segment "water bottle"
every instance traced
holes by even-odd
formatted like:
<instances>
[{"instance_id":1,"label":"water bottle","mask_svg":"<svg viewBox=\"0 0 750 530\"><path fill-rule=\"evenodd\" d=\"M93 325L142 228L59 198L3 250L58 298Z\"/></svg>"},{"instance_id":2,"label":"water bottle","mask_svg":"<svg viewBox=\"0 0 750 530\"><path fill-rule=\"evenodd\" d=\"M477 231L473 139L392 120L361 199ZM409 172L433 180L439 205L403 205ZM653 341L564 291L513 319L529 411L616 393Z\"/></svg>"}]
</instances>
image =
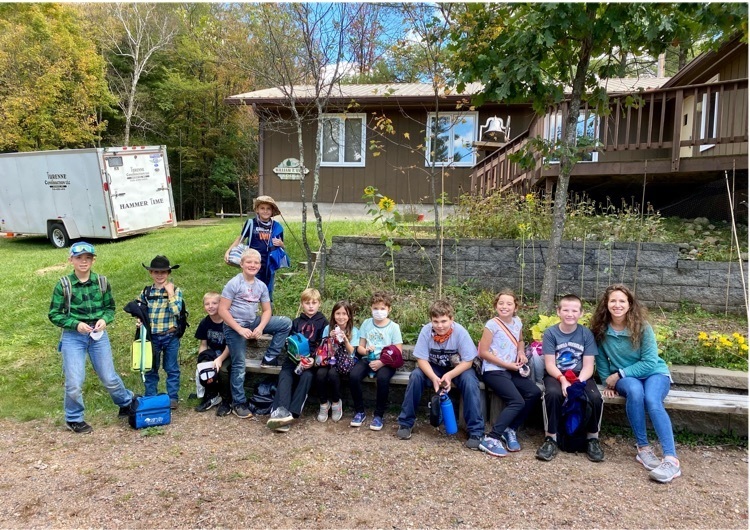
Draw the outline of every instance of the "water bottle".
<instances>
[{"instance_id":1,"label":"water bottle","mask_svg":"<svg viewBox=\"0 0 750 530\"><path fill-rule=\"evenodd\" d=\"M367 363L377 360L377 358L374 352L370 352L367 356ZM370 378L374 378L376 374L374 370L370 370L368 374L369 379Z\"/></svg>"},{"instance_id":2,"label":"water bottle","mask_svg":"<svg viewBox=\"0 0 750 530\"><path fill-rule=\"evenodd\" d=\"M442 413L443 422L445 426L445 431L447 435L457 434L458 428L452 402L447 392L440 395L440 399L441 415Z\"/></svg>"}]
</instances>

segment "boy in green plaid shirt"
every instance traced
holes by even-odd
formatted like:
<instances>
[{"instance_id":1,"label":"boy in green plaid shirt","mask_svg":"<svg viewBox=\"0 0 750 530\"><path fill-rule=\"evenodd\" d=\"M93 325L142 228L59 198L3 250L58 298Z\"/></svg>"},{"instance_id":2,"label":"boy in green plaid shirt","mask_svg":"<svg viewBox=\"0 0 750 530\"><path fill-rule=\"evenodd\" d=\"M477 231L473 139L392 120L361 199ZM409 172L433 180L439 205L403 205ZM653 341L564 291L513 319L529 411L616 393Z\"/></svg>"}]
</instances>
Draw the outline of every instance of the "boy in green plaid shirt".
<instances>
[{"instance_id":1,"label":"boy in green plaid shirt","mask_svg":"<svg viewBox=\"0 0 750 530\"><path fill-rule=\"evenodd\" d=\"M111 347L106 329L114 320L115 304L109 284L91 270L96 257L93 245L81 240L71 246L68 260L73 266L73 272L58 282L54 289L48 315L50 322L63 329L58 349L62 355L62 364L65 380L64 406L66 427L77 435L93 432L91 426L84 421L83 385L85 378L85 365L87 354L94 370L115 404L119 406L119 417L126 417L134 394L125 387L113 364ZM67 293L64 282L70 287Z\"/></svg>"},{"instance_id":2,"label":"boy in green plaid shirt","mask_svg":"<svg viewBox=\"0 0 750 530\"><path fill-rule=\"evenodd\" d=\"M162 356L164 370L167 374L166 381L166 391L170 398L171 409L176 409L178 404L178 394L180 383L180 371L178 359L180 339L176 334L179 315L183 305L183 297L181 289L173 284L170 279L170 274L172 270L179 268L179 264L172 266L166 256L157 255L151 262L150 266L142 265L150 274L154 282L152 286L147 286L137 298L147 304L151 330L151 339L153 358L152 369L145 373L145 396L156 395L159 378L159 367Z\"/></svg>"}]
</instances>

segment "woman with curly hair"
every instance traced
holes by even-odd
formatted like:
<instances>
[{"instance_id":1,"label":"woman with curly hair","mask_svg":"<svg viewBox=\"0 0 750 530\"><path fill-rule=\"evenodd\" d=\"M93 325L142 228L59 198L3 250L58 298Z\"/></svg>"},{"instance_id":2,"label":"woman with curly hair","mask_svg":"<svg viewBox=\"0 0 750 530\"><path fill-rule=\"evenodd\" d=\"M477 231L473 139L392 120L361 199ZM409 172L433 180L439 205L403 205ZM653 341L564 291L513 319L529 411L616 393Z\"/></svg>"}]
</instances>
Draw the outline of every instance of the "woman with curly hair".
<instances>
[{"instance_id":1,"label":"woman with curly hair","mask_svg":"<svg viewBox=\"0 0 750 530\"><path fill-rule=\"evenodd\" d=\"M601 394L606 397L623 396L626 401L626 413L636 439L638 452L636 458L650 472L649 477L657 482L666 483L681 475L680 463L676 455L672 425L663 403L672 382L667 364L659 357L654 331L647 321L645 309L625 285L617 284L608 287L599 301L590 325L600 353L596 358L596 368L607 388ZM657 457L648 442L646 428L646 411L650 418L662 447L663 459Z\"/></svg>"}]
</instances>

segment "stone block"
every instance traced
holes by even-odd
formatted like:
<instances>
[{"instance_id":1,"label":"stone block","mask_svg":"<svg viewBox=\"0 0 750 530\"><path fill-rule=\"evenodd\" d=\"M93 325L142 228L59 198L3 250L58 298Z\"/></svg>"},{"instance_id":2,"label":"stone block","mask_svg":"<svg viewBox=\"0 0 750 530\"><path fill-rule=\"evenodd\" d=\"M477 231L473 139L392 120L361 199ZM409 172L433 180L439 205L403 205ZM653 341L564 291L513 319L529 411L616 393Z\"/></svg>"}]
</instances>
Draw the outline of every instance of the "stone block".
<instances>
[{"instance_id":1,"label":"stone block","mask_svg":"<svg viewBox=\"0 0 750 530\"><path fill-rule=\"evenodd\" d=\"M738 288L742 287L739 271L727 276L727 270L709 270L709 281L708 285L712 287L722 287L726 288L728 286Z\"/></svg>"},{"instance_id":2,"label":"stone block","mask_svg":"<svg viewBox=\"0 0 750 530\"><path fill-rule=\"evenodd\" d=\"M733 415L725 414L716 414L686 410L668 410L673 425L673 429L677 431L684 430L689 432L706 434L719 435L730 431L730 417Z\"/></svg>"},{"instance_id":3,"label":"stone block","mask_svg":"<svg viewBox=\"0 0 750 530\"><path fill-rule=\"evenodd\" d=\"M666 269L663 275L663 284L666 285L693 286L708 286L710 277L709 271L691 270L677 268L672 270Z\"/></svg>"},{"instance_id":4,"label":"stone block","mask_svg":"<svg viewBox=\"0 0 750 530\"><path fill-rule=\"evenodd\" d=\"M659 285L654 285L644 284L639 282L636 289L639 299L644 300L651 300L659 303L666 302L671 302L678 303L680 299L680 290L673 287L663 287Z\"/></svg>"},{"instance_id":5,"label":"stone block","mask_svg":"<svg viewBox=\"0 0 750 530\"><path fill-rule=\"evenodd\" d=\"M695 366L687 365L673 365L669 368L675 385L695 385Z\"/></svg>"},{"instance_id":6,"label":"stone block","mask_svg":"<svg viewBox=\"0 0 750 530\"><path fill-rule=\"evenodd\" d=\"M678 260L677 263L677 268L683 269L686 270L693 270L698 269L698 264L699 262L691 260Z\"/></svg>"},{"instance_id":7,"label":"stone block","mask_svg":"<svg viewBox=\"0 0 750 530\"><path fill-rule=\"evenodd\" d=\"M676 253L649 251L642 251L638 257L639 266L644 267L659 267L672 268L676 267L678 259L678 254Z\"/></svg>"},{"instance_id":8,"label":"stone block","mask_svg":"<svg viewBox=\"0 0 750 530\"><path fill-rule=\"evenodd\" d=\"M710 287L681 286L680 289L680 301L691 302L699 304L709 304L712 302L723 302L726 296L726 292L725 289Z\"/></svg>"},{"instance_id":9,"label":"stone block","mask_svg":"<svg viewBox=\"0 0 750 530\"><path fill-rule=\"evenodd\" d=\"M737 395L747 395L747 389L732 388L720 387L708 387L708 393L724 394Z\"/></svg>"},{"instance_id":10,"label":"stone block","mask_svg":"<svg viewBox=\"0 0 750 530\"><path fill-rule=\"evenodd\" d=\"M719 387L729 389L741 389L746 391L748 388L748 372L734 371L720 368L706 367L699 366L695 368L695 383L701 385L711 387Z\"/></svg>"}]
</instances>

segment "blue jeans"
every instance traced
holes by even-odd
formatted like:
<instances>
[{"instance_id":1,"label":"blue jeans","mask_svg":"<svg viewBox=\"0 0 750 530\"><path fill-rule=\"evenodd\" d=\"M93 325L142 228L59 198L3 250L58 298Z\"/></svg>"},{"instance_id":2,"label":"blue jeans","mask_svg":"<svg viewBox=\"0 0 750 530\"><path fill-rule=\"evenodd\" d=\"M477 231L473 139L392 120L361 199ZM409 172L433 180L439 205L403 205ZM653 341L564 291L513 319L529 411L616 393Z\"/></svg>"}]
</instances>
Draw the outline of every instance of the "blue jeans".
<instances>
[{"instance_id":1,"label":"blue jeans","mask_svg":"<svg viewBox=\"0 0 750 530\"><path fill-rule=\"evenodd\" d=\"M180 339L173 333L164 333L162 334L152 334L151 340L153 356L152 369L145 373L145 396L152 396L157 394L157 388L159 380L159 369L163 357L163 367L166 374L166 391L169 396L170 400L177 400L180 383L180 369L178 360L180 343Z\"/></svg>"},{"instance_id":2,"label":"blue jeans","mask_svg":"<svg viewBox=\"0 0 750 530\"><path fill-rule=\"evenodd\" d=\"M482 415L479 382L473 369L470 368L452 380L452 386L457 386L460 390L462 396L464 408L464 417L468 434L472 436L481 437L484 433L484 420ZM432 382L419 368L415 368L411 373L405 394L401 412L397 420L400 426L412 428L416 420L416 411L420 403L423 389L428 386L432 389ZM453 368L430 365L437 376L441 377Z\"/></svg>"},{"instance_id":3,"label":"blue jeans","mask_svg":"<svg viewBox=\"0 0 750 530\"><path fill-rule=\"evenodd\" d=\"M230 384L233 404L238 405L247 402L244 387L244 383L246 371L246 350L247 340L226 324L224 324L224 332L227 345L230 351L231 372L230 379ZM272 340L264 356L267 361L278 357L292 326L292 321L286 316L272 316L264 329L264 333L272 335ZM260 324L260 315L252 322L237 321L241 326L253 330Z\"/></svg>"},{"instance_id":4,"label":"blue jeans","mask_svg":"<svg viewBox=\"0 0 750 530\"><path fill-rule=\"evenodd\" d=\"M88 334L81 334L76 331L64 330L60 343L60 350L62 354L63 371L65 379L65 386L64 409L66 422L79 422L84 420L84 408L82 389L85 378L85 363L87 353L91 361L93 369L117 406L122 407L129 405L133 397L133 393L125 387L113 364L111 347L106 329L100 340L96 341L90 338Z\"/></svg>"},{"instance_id":5,"label":"blue jeans","mask_svg":"<svg viewBox=\"0 0 750 530\"><path fill-rule=\"evenodd\" d=\"M662 447L663 455L676 457L675 447L672 426L670 418L664 407L663 402L669 391L671 382L669 376L665 374L654 374L643 379L632 377L626 377L617 381L615 387L616 391L626 399L625 407L627 416L639 447L643 447L648 445L646 429L646 413L647 411Z\"/></svg>"}]
</instances>

